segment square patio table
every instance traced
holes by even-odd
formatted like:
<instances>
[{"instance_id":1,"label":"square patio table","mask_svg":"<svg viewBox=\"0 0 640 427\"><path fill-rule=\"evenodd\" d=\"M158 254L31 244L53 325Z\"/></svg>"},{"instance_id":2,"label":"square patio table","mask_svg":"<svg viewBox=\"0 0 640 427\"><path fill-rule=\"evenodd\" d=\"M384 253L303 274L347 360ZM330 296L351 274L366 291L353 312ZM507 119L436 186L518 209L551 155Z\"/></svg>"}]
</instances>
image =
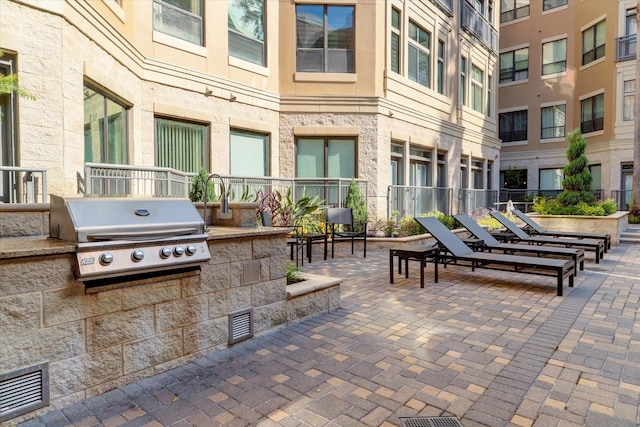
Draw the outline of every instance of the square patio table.
<instances>
[{"instance_id":1,"label":"square patio table","mask_svg":"<svg viewBox=\"0 0 640 427\"><path fill-rule=\"evenodd\" d=\"M390 283L394 283L394 258L398 256L398 273L402 274L402 263L404 260L405 266L405 277L409 278L408 265L408 260L420 261L420 287L424 289L424 269L428 260L434 258L439 250L438 245L429 246L405 245L405 246L390 249L389 257L390 265Z\"/></svg>"}]
</instances>

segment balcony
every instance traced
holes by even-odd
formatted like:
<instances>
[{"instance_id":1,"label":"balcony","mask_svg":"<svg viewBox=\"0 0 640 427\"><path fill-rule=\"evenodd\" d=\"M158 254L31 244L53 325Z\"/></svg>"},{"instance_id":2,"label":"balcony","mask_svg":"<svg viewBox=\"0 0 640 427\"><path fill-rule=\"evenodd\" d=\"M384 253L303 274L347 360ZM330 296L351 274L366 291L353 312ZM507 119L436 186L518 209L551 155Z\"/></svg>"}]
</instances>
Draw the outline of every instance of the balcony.
<instances>
[{"instance_id":1,"label":"balcony","mask_svg":"<svg viewBox=\"0 0 640 427\"><path fill-rule=\"evenodd\" d=\"M621 37L616 38L616 61L620 61L633 60L636 58L636 50L637 34L632 34Z\"/></svg>"},{"instance_id":2,"label":"balcony","mask_svg":"<svg viewBox=\"0 0 640 427\"><path fill-rule=\"evenodd\" d=\"M482 44L494 54L497 54L498 48L498 33L496 29L494 29L490 22L475 9L465 0L461 0L461 28L471 35L476 37L479 41Z\"/></svg>"},{"instance_id":3,"label":"balcony","mask_svg":"<svg viewBox=\"0 0 640 427\"><path fill-rule=\"evenodd\" d=\"M5 166L0 166L0 203L43 203L47 202L47 173L46 169Z\"/></svg>"},{"instance_id":4,"label":"balcony","mask_svg":"<svg viewBox=\"0 0 640 427\"><path fill-rule=\"evenodd\" d=\"M450 16L450 17L453 16L453 0L432 0L430 1L434 4L440 9Z\"/></svg>"}]
</instances>

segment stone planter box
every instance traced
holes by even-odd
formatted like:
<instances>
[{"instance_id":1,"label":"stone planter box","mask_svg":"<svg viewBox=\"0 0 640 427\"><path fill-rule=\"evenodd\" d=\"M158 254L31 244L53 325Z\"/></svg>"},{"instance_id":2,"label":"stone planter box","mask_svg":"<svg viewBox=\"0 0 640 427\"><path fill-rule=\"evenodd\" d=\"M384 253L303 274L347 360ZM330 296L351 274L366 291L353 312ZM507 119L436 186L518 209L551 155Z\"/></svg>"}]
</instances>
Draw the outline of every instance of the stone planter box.
<instances>
[{"instance_id":1,"label":"stone planter box","mask_svg":"<svg viewBox=\"0 0 640 427\"><path fill-rule=\"evenodd\" d=\"M620 234L628 229L628 212L624 211L619 211L615 213L607 216L587 216L565 215L542 215L534 213L527 213L530 217L548 231L570 231L583 232L606 233L611 235L611 241L612 245L617 245L620 240Z\"/></svg>"}]
</instances>

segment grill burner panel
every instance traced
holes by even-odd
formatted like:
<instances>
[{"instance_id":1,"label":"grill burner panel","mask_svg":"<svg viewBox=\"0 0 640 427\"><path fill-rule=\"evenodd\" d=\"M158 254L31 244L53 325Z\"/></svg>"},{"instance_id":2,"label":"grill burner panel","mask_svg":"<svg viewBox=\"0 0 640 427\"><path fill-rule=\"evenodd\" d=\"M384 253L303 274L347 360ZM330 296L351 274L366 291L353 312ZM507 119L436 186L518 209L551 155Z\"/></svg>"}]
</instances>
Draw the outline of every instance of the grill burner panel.
<instances>
[{"instance_id":1,"label":"grill burner panel","mask_svg":"<svg viewBox=\"0 0 640 427\"><path fill-rule=\"evenodd\" d=\"M50 237L75 243L77 247L76 278L80 281L91 281L130 275L137 275L199 266L210 259L203 219L189 199L145 199L123 198L65 198L51 195Z\"/></svg>"}]
</instances>

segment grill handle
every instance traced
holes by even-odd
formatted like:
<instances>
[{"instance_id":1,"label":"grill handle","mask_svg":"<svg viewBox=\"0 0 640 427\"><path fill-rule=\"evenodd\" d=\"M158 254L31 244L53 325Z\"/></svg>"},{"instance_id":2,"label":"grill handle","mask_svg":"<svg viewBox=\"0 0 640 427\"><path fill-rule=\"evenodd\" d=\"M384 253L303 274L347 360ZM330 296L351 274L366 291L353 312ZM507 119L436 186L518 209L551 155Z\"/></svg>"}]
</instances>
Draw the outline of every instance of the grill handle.
<instances>
[{"instance_id":1,"label":"grill handle","mask_svg":"<svg viewBox=\"0 0 640 427\"><path fill-rule=\"evenodd\" d=\"M148 231L124 232L112 232L96 233L87 235L88 240L98 241L121 240L145 240L156 239L160 237L173 237L194 234L198 232L198 228L178 228L176 229L171 229Z\"/></svg>"}]
</instances>

